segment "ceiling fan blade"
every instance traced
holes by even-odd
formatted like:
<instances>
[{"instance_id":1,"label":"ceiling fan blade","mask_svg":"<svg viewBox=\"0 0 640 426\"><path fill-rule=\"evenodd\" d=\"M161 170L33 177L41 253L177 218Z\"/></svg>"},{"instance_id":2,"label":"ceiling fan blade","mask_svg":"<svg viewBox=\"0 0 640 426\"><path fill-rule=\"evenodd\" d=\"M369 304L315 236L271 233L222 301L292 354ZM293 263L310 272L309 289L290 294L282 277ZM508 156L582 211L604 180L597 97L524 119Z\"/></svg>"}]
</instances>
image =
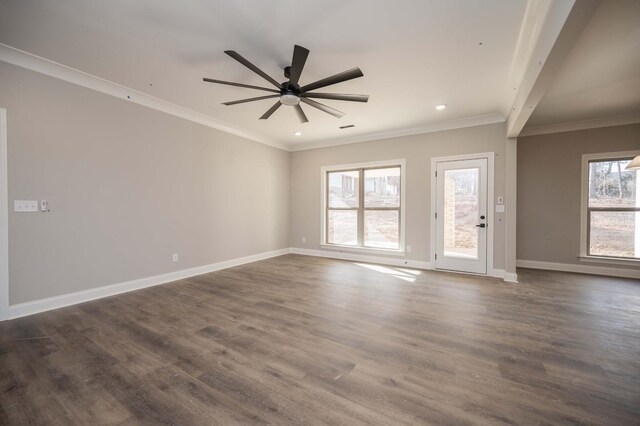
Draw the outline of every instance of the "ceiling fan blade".
<instances>
[{"instance_id":1,"label":"ceiling fan blade","mask_svg":"<svg viewBox=\"0 0 640 426\"><path fill-rule=\"evenodd\" d=\"M280 88L280 83L279 83L271 77L257 67L246 59L236 52L228 49L225 53L251 70L257 74L277 87Z\"/></svg>"},{"instance_id":2,"label":"ceiling fan blade","mask_svg":"<svg viewBox=\"0 0 640 426\"><path fill-rule=\"evenodd\" d=\"M282 105L280 101L278 101L264 114L259 118L261 119L267 119Z\"/></svg>"},{"instance_id":3,"label":"ceiling fan blade","mask_svg":"<svg viewBox=\"0 0 640 426\"><path fill-rule=\"evenodd\" d=\"M296 85L298 82L309 54L309 50L305 48L295 44L293 53L292 64L290 70L290 74L289 85Z\"/></svg>"},{"instance_id":4,"label":"ceiling fan blade","mask_svg":"<svg viewBox=\"0 0 640 426\"><path fill-rule=\"evenodd\" d=\"M302 93L317 89L353 79L358 78L363 76L362 72L358 67L345 71L309 84L300 88L300 92Z\"/></svg>"},{"instance_id":5,"label":"ceiling fan blade","mask_svg":"<svg viewBox=\"0 0 640 426\"><path fill-rule=\"evenodd\" d=\"M295 109L302 124L308 122L308 120L304 112L299 104L298 104L294 106Z\"/></svg>"},{"instance_id":6,"label":"ceiling fan blade","mask_svg":"<svg viewBox=\"0 0 640 426\"><path fill-rule=\"evenodd\" d=\"M300 96L308 98L315 98L337 100L343 101L362 102L367 102L370 96L366 95L345 94L329 93L305 93Z\"/></svg>"},{"instance_id":7,"label":"ceiling fan blade","mask_svg":"<svg viewBox=\"0 0 640 426\"><path fill-rule=\"evenodd\" d=\"M330 114L338 118L340 118L345 115L344 114L344 113L328 106L310 99L305 98L301 97L300 101L325 112Z\"/></svg>"},{"instance_id":8,"label":"ceiling fan blade","mask_svg":"<svg viewBox=\"0 0 640 426\"><path fill-rule=\"evenodd\" d=\"M261 100L279 97L281 95L277 94L275 95L270 95L258 97L251 98L240 100L222 103L225 105L229 106L243 103Z\"/></svg>"},{"instance_id":9,"label":"ceiling fan blade","mask_svg":"<svg viewBox=\"0 0 640 426\"><path fill-rule=\"evenodd\" d=\"M278 90L256 86L245 84L225 81L212 79L208 78L203 78L203 81L213 83L228 85L246 88L248 88L266 91L276 93L280 93L280 91Z\"/></svg>"}]
</instances>

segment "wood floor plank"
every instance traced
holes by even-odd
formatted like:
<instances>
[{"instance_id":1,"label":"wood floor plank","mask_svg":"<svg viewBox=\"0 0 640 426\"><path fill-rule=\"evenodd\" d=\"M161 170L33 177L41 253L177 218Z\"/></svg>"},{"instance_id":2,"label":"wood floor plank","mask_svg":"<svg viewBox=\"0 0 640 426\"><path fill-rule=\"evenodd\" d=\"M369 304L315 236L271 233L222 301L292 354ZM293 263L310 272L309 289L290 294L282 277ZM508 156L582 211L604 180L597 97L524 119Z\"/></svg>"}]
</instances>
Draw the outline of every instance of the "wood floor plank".
<instances>
[{"instance_id":1,"label":"wood floor plank","mask_svg":"<svg viewBox=\"0 0 640 426\"><path fill-rule=\"evenodd\" d=\"M463 425L528 424L640 424L640 283L632 280L522 269L519 284L505 283L497 279L293 255L287 255L20 319L0 323L0 424L345 424L440 424Z\"/></svg>"}]
</instances>

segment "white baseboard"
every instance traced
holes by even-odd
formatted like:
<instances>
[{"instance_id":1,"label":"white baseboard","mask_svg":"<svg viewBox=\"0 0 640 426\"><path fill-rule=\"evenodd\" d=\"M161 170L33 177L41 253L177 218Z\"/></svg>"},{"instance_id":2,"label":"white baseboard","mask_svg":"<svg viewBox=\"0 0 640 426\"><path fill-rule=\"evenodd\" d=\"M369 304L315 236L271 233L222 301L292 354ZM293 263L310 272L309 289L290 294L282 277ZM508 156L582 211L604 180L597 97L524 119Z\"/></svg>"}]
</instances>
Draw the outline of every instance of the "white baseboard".
<instances>
[{"instance_id":1,"label":"white baseboard","mask_svg":"<svg viewBox=\"0 0 640 426\"><path fill-rule=\"evenodd\" d=\"M492 277L501 278L506 282L514 283L518 283L518 278L517 273L512 273L504 271L506 270L500 269L494 269L488 271L487 275Z\"/></svg>"},{"instance_id":2,"label":"white baseboard","mask_svg":"<svg viewBox=\"0 0 640 426\"><path fill-rule=\"evenodd\" d=\"M248 256L158 275L71 293L9 306L9 314L8 319L14 319L119 294L176 281L182 279L262 260L291 253L304 255L398 266L428 270L434 270L432 262L412 260L401 258L391 258L338 251L329 251L306 249L292 247ZM518 261L518 266L542 269L563 270L566 269L555 269L546 265L558 265L586 269L591 271L586 273L600 273L591 270L609 270L608 268L589 266L552 264L542 262ZM517 275L500 269L494 269L487 275L502 278L508 282L517 282ZM637 272L633 277L640 277L640 272ZM540 264L545 266L529 266L532 264ZM575 269L569 272L580 272Z\"/></svg>"},{"instance_id":3,"label":"white baseboard","mask_svg":"<svg viewBox=\"0 0 640 426\"><path fill-rule=\"evenodd\" d=\"M513 273L505 272L503 278L505 282L516 283L518 283L518 277L517 273Z\"/></svg>"},{"instance_id":4,"label":"white baseboard","mask_svg":"<svg viewBox=\"0 0 640 426\"><path fill-rule=\"evenodd\" d=\"M9 306L9 319L13 319L98 299L145 288L158 285L164 284L186 278L220 270L253 262L283 255L290 252L289 248L271 251L196 267L129 281L62 295L18 304Z\"/></svg>"},{"instance_id":5,"label":"white baseboard","mask_svg":"<svg viewBox=\"0 0 640 426\"><path fill-rule=\"evenodd\" d=\"M327 251L292 247L290 249L290 253L312 256L338 259L363 262L383 264L385 265L409 267L428 270L433 269L433 265L430 262L411 260L403 258L395 258L353 253L336 250Z\"/></svg>"},{"instance_id":6,"label":"white baseboard","mask_svg":"<svg viewBox=\"0 0 640 426\"><path fill-rule=\"evenodd\" d=\"M517 262L517 267L568 272L619 277L640 279L640 270L628 269L623 269L618 266L616 267L607 267L588 265L583 265L559 263L535 261L519 259Z\"/></svg>"},{"instance_id":7,"label":"white baseboard","mask_svg":"<svg viewBox=\"0 0 640 426\"><path fill-rule=\"evenodd\" d=\"M386 257L364 254L359 254L346 251L334 250L326 250L328 251L290 247L290 253L313 256L346 260L381 264L385 265L409 267L426 270L434 270L435 268L432 262L424 261L411 260L403 258L391 257ZM517 283L517 274L513 273L508 273L501 269L491 269L486 275L491 277L502 278L504 281Z\"/></svg>"},{"instance_id":8,"label":"white baseboard","mask_svg":"<svg viewBox=\"0 0 640 426\"><path fill-rule=\"evenodd\" d=\"M505 272L504 270L500 269L489 269L487 272L487 276L498 278L504 278Z\"/></svg>"}]
</instances>

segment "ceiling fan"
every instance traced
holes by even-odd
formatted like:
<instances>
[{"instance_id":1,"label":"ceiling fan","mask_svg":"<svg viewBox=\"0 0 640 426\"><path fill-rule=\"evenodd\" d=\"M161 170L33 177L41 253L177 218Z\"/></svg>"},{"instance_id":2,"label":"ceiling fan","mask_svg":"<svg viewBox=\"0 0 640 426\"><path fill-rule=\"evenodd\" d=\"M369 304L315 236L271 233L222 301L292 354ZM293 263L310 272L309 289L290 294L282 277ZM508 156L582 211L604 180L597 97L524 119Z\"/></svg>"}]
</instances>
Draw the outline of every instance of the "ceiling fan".
<instances>
[{"instance_id":1,"label":"ceiling fan","mask_svg":"<svg viewBox=\"0 0 640 426\"><path fill-rule=\"evenodd\" d=\"M314 90L364 76L361 70L357 67L314 82L301 87L298 83L310 50L295 44L291 66L284 67L284 75L289 81L279 83L235 51L229 50L224 52L257 74L273 85L276 89L206 78L202 81L272 92L276 94L245 99L222 103L227 106L256 101L273 98L280 99L259 118L267 119L282 105L293 106L301 122L305 124L308 120L300 104L301 102L339 118L345 115L344 113L310 98L337 100L357 102L368 102L369 95L362 95L312 92Z\"/></svg>"}]
</instances>

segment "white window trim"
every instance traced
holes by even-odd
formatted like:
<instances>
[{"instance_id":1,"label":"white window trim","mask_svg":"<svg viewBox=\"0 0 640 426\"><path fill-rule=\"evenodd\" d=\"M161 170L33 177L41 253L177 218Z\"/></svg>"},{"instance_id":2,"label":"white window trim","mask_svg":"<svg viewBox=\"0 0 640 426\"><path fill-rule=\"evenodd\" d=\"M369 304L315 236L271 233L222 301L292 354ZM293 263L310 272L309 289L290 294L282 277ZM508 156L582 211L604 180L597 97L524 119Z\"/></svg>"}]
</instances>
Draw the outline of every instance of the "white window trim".
<instances>
[{"instance_id":1,"label":"white window trim","mask_svg":"<svg viewBox=\"0 0 640 426\"><path fill-rule=\"evenodd\" d=\"M334 165L321 167L321 222L320 226L321 238L321 247L335 250L365 253L370 253L392 255L404 255L406 251L405 249L406 209L406 159L398 159L396 160L389 160L369 162ZM400 240L398 249L388 249L347 246L327 243L326 238L326 174L329 172L349 169L370 168L395 166L400 166L401 179L400 186L400 225L399 236Z\"/></svg>"},{"instance_id":2,"label":"white window trim","mask_svg":"<svg viewBox=\"0 0 640 426\"><path fill-rule=\"evenodd\" d=\"M589 184L588 186L589 166L589 162L593 160L605 160L610 159L612 160L624 157L634 157L640 154L640 150L634 150L632 151L626 151L602 153L586 154L582 155L581 176L581 201L580 224L580 245L578 258L582 261L589 262L605 263L615 265L637 265L640 260L614 257L596 256L588 255L587 240L588 225L587 220L588 194Z\"/></svg>"}]
</instances>

